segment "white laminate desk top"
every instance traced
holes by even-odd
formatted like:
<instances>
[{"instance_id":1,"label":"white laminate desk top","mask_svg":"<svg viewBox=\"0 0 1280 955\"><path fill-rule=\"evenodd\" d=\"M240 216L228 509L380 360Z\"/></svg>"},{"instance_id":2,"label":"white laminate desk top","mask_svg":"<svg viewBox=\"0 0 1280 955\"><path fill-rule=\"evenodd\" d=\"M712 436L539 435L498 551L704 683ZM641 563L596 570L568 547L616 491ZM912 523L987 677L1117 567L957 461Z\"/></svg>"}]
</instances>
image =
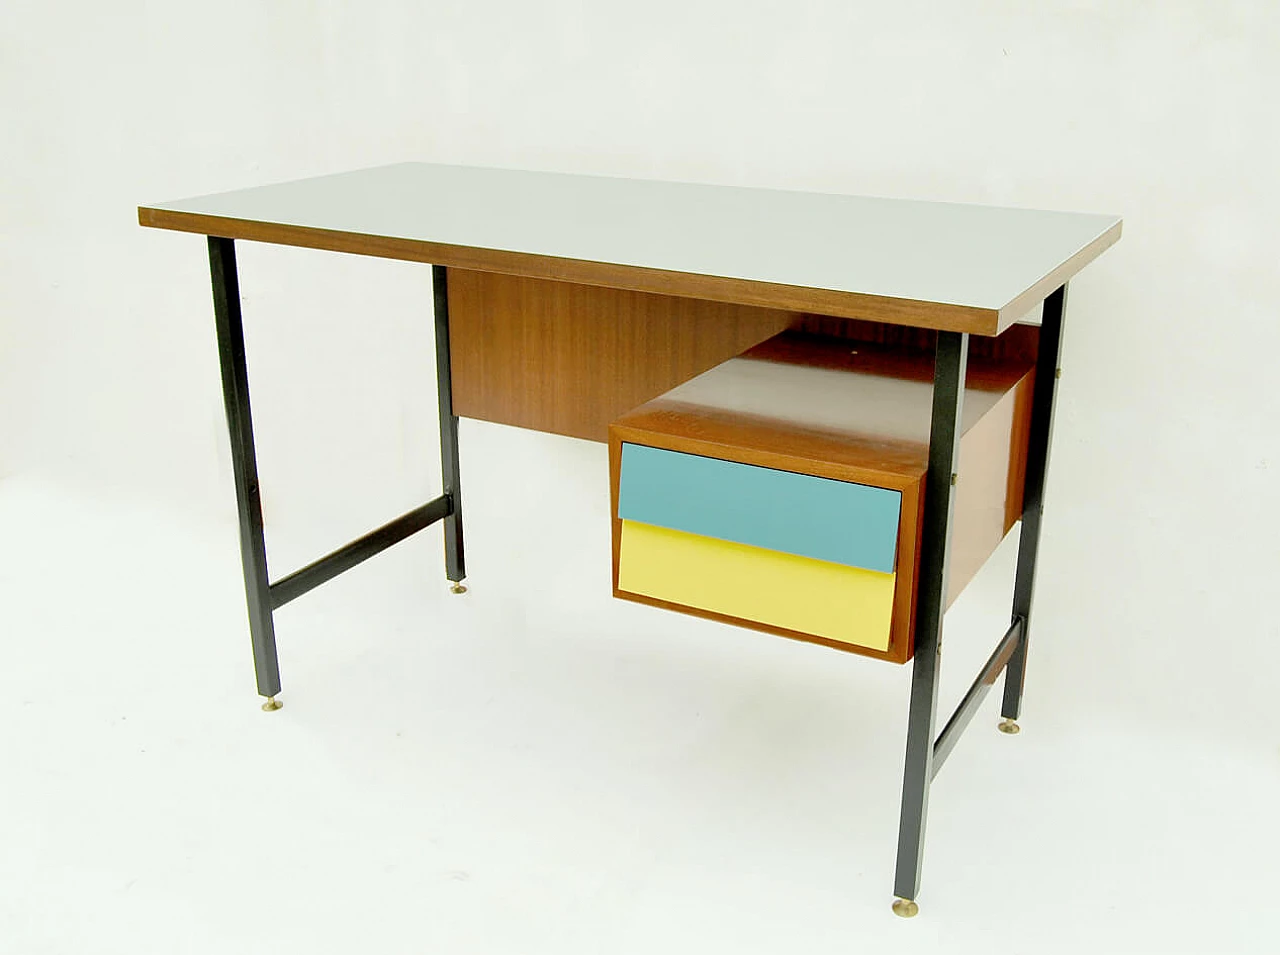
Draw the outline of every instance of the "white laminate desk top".
<instances>
[{"instance_id":1,"label":"white laminate desk top","mask_svg":"<svg viewBox=\"0 0 1280 955\"><path fill-rule=\"evenodd\" d=\"M1114 216L418 163L406 163L145 206L138 211L143 224L242 238L265 237L243 228L245 222L441 246L488 250L754 283L982 310L995 314L1003 329L1118 238L1121 220ZM206 216L228 221L225 229L211 232Z\"/></svg>"}]
</instances>

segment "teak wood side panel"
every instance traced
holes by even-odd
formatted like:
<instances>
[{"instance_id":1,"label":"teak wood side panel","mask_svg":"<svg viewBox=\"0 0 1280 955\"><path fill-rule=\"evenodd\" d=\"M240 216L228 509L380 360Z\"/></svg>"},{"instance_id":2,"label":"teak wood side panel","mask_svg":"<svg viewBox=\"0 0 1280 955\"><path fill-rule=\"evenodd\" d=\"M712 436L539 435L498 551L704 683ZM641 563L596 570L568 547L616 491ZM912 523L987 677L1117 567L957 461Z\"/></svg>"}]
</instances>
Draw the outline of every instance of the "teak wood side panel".
<instances>
[{"instance_id":1,"label":"teak wood side panel","mask_svg":"<svg viewBox=\"0 0 1280 955\"><path fill-rule=\"evenodd\" d=\"M454 409L461 416L603 442L607 440L609 424L613 419L780 332L799 318L797 313L450 268L448 275Z\"/></svg>"},{"instance_id":2,"label":"teak wood side panel","mask_svg":"<svg viewBox=\"0 0 1280 955\"><path fill-rule=\"evenodd\" d=\"M962 436L956 491L947 596L948 608L978 572L1021 516L1034 371L1030 371Z\"/></svg>"}]
</instances>

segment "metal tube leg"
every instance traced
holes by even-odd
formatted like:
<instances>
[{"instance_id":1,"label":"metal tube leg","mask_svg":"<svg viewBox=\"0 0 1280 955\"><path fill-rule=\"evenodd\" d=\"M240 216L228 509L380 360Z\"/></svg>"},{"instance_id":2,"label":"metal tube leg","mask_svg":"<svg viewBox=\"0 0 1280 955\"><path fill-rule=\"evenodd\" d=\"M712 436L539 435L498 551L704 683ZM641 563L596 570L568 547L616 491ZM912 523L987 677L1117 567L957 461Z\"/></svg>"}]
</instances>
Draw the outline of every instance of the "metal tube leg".
<instances>
[{"instance_id":1,"label":"metal tube leg","mask_svg":"<svg viewBox=\"0 0 1280 955\"><path fill-rule=\"evenodd\" d=\"M964 386L969 341L966 333L938 332L928 470L926 480L914 647L914 657L895 882L895 913L908 917L919 911L914 901L918 892L933 759L942 623L946 599L953 505L958 468Z\"/></svg>"},{"instance_id":2,"label":"metal tube leg","mask_svg":"<svg viewBox=\"0 0 1280 955\"><path fill-rule=\"evenodd\" d=\"M274 698L281 689L272 613L254 441L251 418L241 308L233 240L210 236L208 243L224 402L229 431L238 511L240 545L258 692L269 699L263 709L276 709L280 705Z\"/></svg>"},{"instance_id":3,"label":"metal tube leg","mask_svg":"<svg viewBox=\"0 0 1280 955\"><path fill-rule=\"evenodd\" d=\"M447 268L435 264L432 268L435 324L435 337L442 475L444 493L452 503L450 513L444 520L444 534L446 569L447 578L453 582L452 592L461 594L467 589L460 583L466 577L460 483L458 439L458 417L453 413L450 352Z\"/></svg>"},{"instance_id":4,"label":"metal tube leg","mask_svg":"<svg viewBox=\"0 0 1280 955\"><path fill-rule=\"evenodd\" d=\"M1067 290L1066 284L1048 296L1044 304L1032 404L1025 483L1024 500L1012 613L1014 621L1021 616L1024 622L1021 637L1007 666L1000 728L1007 733L1016 733L1022 699L1045 483L1051 437Z\"/></svg>"}]
</instances>

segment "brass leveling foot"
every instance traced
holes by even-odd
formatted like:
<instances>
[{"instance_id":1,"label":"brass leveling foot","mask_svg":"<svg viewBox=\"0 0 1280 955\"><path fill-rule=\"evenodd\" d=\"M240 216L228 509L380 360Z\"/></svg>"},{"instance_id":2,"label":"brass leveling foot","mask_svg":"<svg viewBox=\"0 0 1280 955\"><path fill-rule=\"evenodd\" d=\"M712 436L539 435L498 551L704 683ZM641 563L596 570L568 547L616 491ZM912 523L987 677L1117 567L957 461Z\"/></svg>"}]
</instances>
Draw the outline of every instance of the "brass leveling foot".
<instances>
[{"instance_id":1,"label":"brass leveling foot","mask_svg":"<svg viewBox=\"0 0 1280 955\"><path fill-rule=\"evenodd\" d=\"M900 917L905 918L911 918L917 915L919 910L917 903L913 900L898 898L893 902L892 907L894 913Z\"/></svg>"}]
</instances>

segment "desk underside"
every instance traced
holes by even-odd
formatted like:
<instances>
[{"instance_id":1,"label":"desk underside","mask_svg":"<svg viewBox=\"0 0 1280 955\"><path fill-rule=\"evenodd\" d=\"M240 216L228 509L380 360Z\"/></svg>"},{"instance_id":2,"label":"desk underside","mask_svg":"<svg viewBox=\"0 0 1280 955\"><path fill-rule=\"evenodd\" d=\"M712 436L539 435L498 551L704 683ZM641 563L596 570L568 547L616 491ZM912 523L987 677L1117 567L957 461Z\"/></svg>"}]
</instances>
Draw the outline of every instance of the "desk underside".
<instances>
[{"instance_id":1,"label":"desk underside","mask_svg":"<svg viewBox=\"0 0 1280 955\"><path fill-rule=\"evenodd\" d=\"M932 352L934 332L888 324L467 270L449 269L449 298L454 410L461 416L602 442L607 441L609 424L624 414L788 329L853 342L864 342L913 353ZM1016 325L997 338L972 338L970 352L975 360L970 377L983 375L983 359L1034 360L1037 335L1035 326Z\"/></svg>"}]
</instances>

